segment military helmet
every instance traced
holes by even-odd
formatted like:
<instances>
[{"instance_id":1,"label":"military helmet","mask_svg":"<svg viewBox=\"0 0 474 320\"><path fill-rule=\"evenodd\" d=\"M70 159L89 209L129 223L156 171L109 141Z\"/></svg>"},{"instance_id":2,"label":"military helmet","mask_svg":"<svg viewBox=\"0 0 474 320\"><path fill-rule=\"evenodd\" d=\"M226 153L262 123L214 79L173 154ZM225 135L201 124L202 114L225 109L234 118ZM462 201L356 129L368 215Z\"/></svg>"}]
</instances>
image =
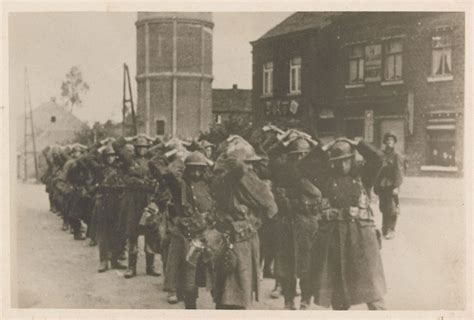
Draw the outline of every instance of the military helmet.
<instances>
[{"instance_id":1,"label":"military helmet","mask_svg":"<svg viewBox=\"0 0 474 320\"><path fill-rule=\"evenodd\" d=\"M306 139L302 138L297 138L297 139L291 142L288 146L288 153L298 153L309 152L311 149L311 147L309 143Z\"/></svg>"},{"instance_id":2,"label":"military helmet","mask_svg":"<svg viewBox=\"0 0 474 320\"><path fill-rule=\"evenodd\" d=\"M83 152L87 150L87 147L79 143L76 143L71 146L71 152Z\"/></svg>"},{"instance_id":3,"label":"military helmet","mask_svg":"<svg viewBox=\"0 0 474 320\"><path fill-rule=\"evenodd\" d=\"M102 151L102 154L107 156L108 155L116 155L114 148L110 145L106 145Z\"/></svg>"},{"instance_id":4,"label":"military helmet","mask_svg":"<svg viewBox=\"0 0 474 320\"><path fill-rule=\"evenodd\" d=\"M395 140L396 143L397 141L397 137L393 131L389 131L384 134L383 140L384 144L388 138L391 137Z\"/></svg>"},{"instance_id":5,"label":"military helmet","mask_svg":"<svg viewBox=\"0 0 474 320\"><path fill-rule=\"evenodd\" d=\"M210 148L214 147L214 144L213 144L206 140L202 140L200 143L203 148L207 148L212 147Z\"/></svg>"},{"instance_id":6,"label":"military helmet","mask_svg":"<svg viewBox=\"0 0 474 320\"><path fill-rule=\"evenodd\" d=\"M256 153L253 147L249 144L243 144L237 148L232 150L227 154L231 157L236 157L236 158L241 160L250 162L251 161L258 161L262 160L262 158L256 154Z\"/></svg>"},{"instance_id":7,"label":"military helmet","mask_svg":"<svg viewBox=\"0 0 474 320\"><path fill-rule=\"evenodd\" d=\"M340 160L341 160L355 156L355 154L352 145L345 141L337 141L332 147L329 151L330 159L331 161Z\"/></svg>"},{"instance_id":8,"label":"military helmet","mask_svg":"<svg viewBox=\"0 0 474 320\"><path fill-rule=\"evenodd\" d=\"M135 140L133 145L136 147L149 147L150 145L149 140L144 136L138 136Z\"/></svg>"},{"instance_id":9,"label":"military helmet","mask_svg":"<svg viewBox=\"0 0 474 320\"><path fill-rule=\"evenodd\" d=\"M206 166L208 165L206 157L200 152L199 151L195 151L190 154L190 155L186 157L185 161L185 165L188 166Z\"/></svg>"}]
</instances>

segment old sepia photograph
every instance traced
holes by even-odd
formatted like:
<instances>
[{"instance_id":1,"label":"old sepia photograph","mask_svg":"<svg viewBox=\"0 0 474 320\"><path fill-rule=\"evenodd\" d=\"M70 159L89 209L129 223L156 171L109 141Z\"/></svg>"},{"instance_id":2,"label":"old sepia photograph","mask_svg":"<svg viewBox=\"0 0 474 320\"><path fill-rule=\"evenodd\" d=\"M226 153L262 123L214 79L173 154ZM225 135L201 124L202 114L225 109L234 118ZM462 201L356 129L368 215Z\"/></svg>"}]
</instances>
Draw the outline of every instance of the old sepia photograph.
<instances>
[{"instance_id":1,"label":"old sepia photograph","mask_svg":"<svg viewBox=\"0 0 474 320\"><path fill-rule=\"evenodd\" d=\"M10 192L5 197L7 240L3 273L9 283L3 316L35 310L120 310L132 312L180 309L183 320L194 313L188 310L224 310L235 317L235 310L285 311L281 315L340 316L346 311L443 311L438 319L462 312L466 319L471 317L472 270L470 265L472 216L466 204L470 202L470 147L465 138L470 131L466 80L470 84L468 43L472 31L467 10L346 10L322 11L315 4L308 10L273 11L270 6L257 11L208 10L56 11L10 11L6 16L7 91L1 107L8 125L9 165L2 180Z\"/></svg>"}]
</instances>

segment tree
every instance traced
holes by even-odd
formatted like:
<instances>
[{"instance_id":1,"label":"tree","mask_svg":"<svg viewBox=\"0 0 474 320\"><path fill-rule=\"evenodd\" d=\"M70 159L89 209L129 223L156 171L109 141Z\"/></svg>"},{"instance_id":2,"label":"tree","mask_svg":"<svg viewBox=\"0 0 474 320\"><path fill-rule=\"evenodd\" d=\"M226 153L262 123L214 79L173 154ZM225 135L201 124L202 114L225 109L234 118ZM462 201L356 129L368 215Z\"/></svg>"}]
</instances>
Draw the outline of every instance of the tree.
<instances>
[{"instance_id":1,"label":"tree","mask_svg":"<svg viewBox=\"0 0 474 320\"><path fill-rule=\"evenodd\" d=\"M95 122L92 127L86 126L80 131L75 134L74 142L77 142L89 146L108 137L112 137L117 138L121 135L122 127L122 123L115 123L109 120L104 123Z\"/></svg>"},{"instance_id":2,"label":"tree","mask_svg":"<svg viewBox=\"0 0 474 320\"><path fill-rule=\"evenodd\" d=\"M67 106L70 108L70 112L72 113L73 109L82 105L81 96L89 90L89 85L84 81L82 77L82 73L78 67L73 66L70 70L66 75L66 80L62 82L61 89L61 95L65 101Z\"/></svg>"}]
</instances>

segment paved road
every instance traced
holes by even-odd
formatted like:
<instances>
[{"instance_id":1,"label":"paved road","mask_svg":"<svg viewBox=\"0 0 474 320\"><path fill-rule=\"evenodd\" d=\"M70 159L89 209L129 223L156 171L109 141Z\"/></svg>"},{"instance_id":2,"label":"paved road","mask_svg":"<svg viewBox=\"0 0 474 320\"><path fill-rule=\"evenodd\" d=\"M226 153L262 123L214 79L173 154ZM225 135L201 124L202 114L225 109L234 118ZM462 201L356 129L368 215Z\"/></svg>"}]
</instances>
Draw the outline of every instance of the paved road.
<instances>
[{"instance_id":1,"label":"paved road","mask_svg":"<svg viewBox=\"0 0 474 320\"><path fill-rule=\"evenodd\" d=\"M17 185L16 234L12 240L13 250L17 250L13 257L13 287L17 294L13 295L14 305L23 308L120 308L140 309L183 308L183 304L169 305L166 301L166 293L162 291L163 277L155 278L144 275L144 259L143 252L139 258L138 277L131 279L124 279L121 272L114 270L99 274L96 270L98 263L98 247L89 247L86 242L74 241L71 235L61 230L61 221L57 216L48 212L47 198L42 185ZM384 242L382 252L388 288L386 299L387 307L392 310L454 310L464 308L465 300L464 240L465 228L462 206L451 203L444 205L421 201L402 203L402 210L396 239ZM282 309L283 299L273 300L268 297L273 285L272 279L263 279L262 284L263 291L260 302L254 304L253 309ZM197 307L204 309L214 308L209 293L202 289ZM352 309L365 309L365 306L356 306ZM157 268L162 268L157 258ZM320 308L313 305L312 309Z\"/></svg>"}]
</instances>

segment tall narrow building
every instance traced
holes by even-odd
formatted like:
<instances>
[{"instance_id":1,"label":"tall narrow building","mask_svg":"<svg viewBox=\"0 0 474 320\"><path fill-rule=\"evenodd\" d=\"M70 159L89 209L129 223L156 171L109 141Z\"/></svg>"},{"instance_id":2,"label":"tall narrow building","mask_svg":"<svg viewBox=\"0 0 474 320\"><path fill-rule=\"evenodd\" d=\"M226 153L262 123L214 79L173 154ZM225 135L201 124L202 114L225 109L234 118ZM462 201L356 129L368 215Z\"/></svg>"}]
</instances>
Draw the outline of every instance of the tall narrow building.
<instances>
[{"instance_id":1,"label":"tall narrow building","mask_svg":"<svg viewBox=\"0 0 474 320\"><path fill-rule=\"evenodd\" d=\"M170 135L184 138L196 136L202 131L207 131L212 120L212 35L213 25L211 13L192 12L140 12L136 23L137 33L137 111L139 130L152 136L159 135Z\"/></svg>"}]
</instances>

